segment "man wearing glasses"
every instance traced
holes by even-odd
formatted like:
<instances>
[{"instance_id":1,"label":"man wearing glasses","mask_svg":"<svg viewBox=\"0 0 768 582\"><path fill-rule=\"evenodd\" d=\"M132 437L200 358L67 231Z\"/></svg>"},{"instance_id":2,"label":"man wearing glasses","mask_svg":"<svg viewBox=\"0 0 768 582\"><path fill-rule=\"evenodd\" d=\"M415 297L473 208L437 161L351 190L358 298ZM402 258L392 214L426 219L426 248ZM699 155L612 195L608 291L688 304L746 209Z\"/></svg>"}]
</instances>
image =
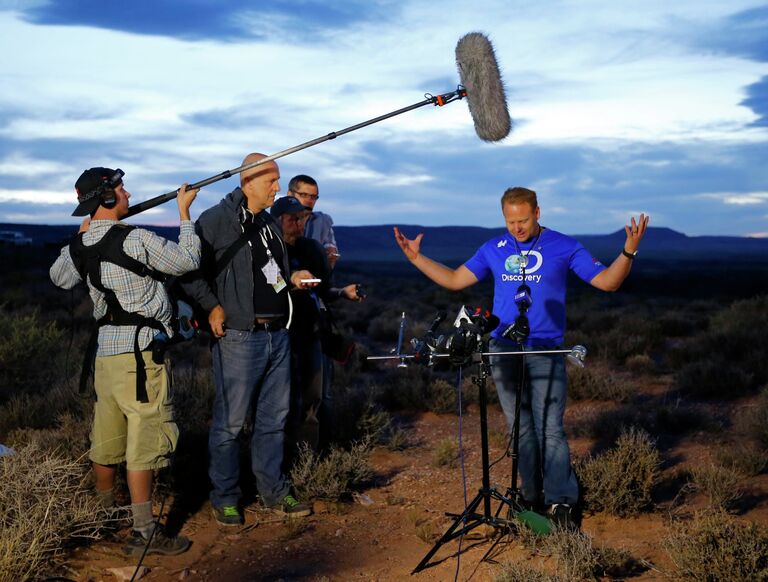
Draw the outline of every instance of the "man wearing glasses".
<instances>
[{"instance_id":1,"label":"man wearing glasses","mask_svg":"<svg viewBox=\"0 0 768 582\"><path fill-rule=\"evenodd\" d=\"M306 222L305 231L305 236L318 241L325 248L328 258L329 265L332 271L339 257L338 248L333 230L333 221L329 215L321 212L313 211L319 197L317 181L309 176L300 174L290 180L288 188L288 195L297 198L301 203L312 211Z\"/></svg>"}]
</instances>

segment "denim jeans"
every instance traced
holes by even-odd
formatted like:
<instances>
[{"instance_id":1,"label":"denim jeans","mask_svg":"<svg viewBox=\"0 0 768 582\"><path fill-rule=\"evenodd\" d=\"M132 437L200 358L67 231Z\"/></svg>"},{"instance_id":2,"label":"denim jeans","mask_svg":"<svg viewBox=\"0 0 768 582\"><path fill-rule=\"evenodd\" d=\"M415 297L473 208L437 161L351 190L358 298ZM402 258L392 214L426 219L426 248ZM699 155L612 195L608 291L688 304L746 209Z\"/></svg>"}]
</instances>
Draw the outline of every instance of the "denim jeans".
<instances>
[{"instance_id":1,"label":"denim jeans","mask_svg":"<svg viewBox=\"0 0 768 582\"><path fill-rule=\"evenodd\" d=\"M560 355L532 355L491 357L492 372L501 405L511 434L513 428L517 386L523 372L525 376L520 416L519 464L522 496L530 502L540 501L542 490L545 504L565 503L575 505L578 500L578 484L570 463L570 452L563 425L566 402L567 380L564 357ZM517 344L493 339L490 344L491 352L516 351L520 348Z\"/></svg>"},{"instance_id":2,"label":"denim jeans","mask_svg":"<svg viewBox=\"0 0 768 582\"><path fill-rule=\"evenodd\" d=\"M290 343L287 331L246 331L227 329L226 335L213 343L213 366L215 389L212 424L209 435L209 474L213 487L210 498L215 507L238 504L241 494L239 483L239 445L237 440L250 411L255 408L253 418L253 431L250 444L251 464L257 487L265 504L269 506L279 503L289 491L289 484L281 469L284 451L285 427L290 401Z\"/></svg>"}]
</instances>

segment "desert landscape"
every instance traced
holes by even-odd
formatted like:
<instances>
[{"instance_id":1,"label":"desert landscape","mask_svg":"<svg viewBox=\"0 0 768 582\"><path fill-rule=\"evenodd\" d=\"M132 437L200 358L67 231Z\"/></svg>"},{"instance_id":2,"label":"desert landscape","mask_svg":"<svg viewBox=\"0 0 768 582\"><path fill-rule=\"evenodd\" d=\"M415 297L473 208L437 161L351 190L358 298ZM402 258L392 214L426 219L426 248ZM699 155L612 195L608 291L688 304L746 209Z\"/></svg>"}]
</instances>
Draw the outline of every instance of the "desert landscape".
<instances>
[{"instance_id":1,"label":"desert landscape","mask_svg":"<svg viewBox=\"0 0 768 582\"><path fill-rule=\"evenodd\" d=\"M79 368L90 323L90 305L83 287L66 294L53 288L46 275L57 249L52 245L2 250L0 313L5 332L0 351L0 442L14 452L0 457L3 485L0 495L0 580L46 579L87 581L122 579L274 581L399 580L565 581L576 580L768 580L768 343L764 331L768 322L768 265L756 258L719 264L703 258L675 262L655 257L639 263L620 293L603 295L574 280L569 296L567 345L582 344L590 349L585 369L569 366L569 401L565 423L582 491L581 531L538 536L523 525L509 529L480 527L461 538L443 544L426 569L412 576L411 572L452 523L481 485L481 458L477 365L458 369L368 361L366 356L388 354L397 342L401 313L407 312L406 340L423 335L438 308L454 312L462 305L490 307L492 290L485 284L458 294L437 289L403 262L340 262L336 278L363 284L369 299L334 309L339 327L358 344L351 362L336 366L334 444L318 456L306 450L291 470L298 495L313 502L314 514L306 519L283 520L260 508L253 483L243 474L248 502L244 527L218 529L207 500L206 444L212 389L207 337L173 348L176 413L182 436L172 468L160 476L154 499L169 528L191 538L191 550L176 557L147 557L136 573L137 559L124 557L120 549L129 529L128 513L107 515L95 506L86 458L92 396L77 394ZM509 441L492 382L488 381L491 484L503 493L510 485ZM128 503L124 483L120 502Z\"/></svg>"}]
</instances>

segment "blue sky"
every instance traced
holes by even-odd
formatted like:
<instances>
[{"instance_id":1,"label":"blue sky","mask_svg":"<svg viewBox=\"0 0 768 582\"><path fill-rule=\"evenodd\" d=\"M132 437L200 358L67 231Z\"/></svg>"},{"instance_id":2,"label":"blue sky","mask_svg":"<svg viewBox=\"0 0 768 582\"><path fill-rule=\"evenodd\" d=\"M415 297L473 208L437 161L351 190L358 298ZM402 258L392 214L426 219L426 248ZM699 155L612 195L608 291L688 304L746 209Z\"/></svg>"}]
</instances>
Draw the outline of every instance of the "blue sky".
<instances>
[{"instance_id":1,"label":"blue sky","mask_svg":"<svg viewBox=\"0 0 768 582\"><path fill-rule=\"evenodd\" d=\"M641 211L651 213L653 223L693 235L768 235L768 5L752 1L610 2L589 0L526 2L329 1L164 0L0 0L0 222L73 223L74 182L84 168L100 165L123 168L134 203L238 166L250 151L273 153L422 100L424 94L450 92L458 82L454 50L458 39L469 31L483 31L493 40L515 129L505 141L488 145L477 138L465 102L439 108L425 107L280 159L283 191L292 175L306 172L320 181L319 209L331 214L337 224L502 225L498 201L506 186L525 185L538 191L544 225L572 234L613 232ZM234 178L204 188L192 209L195 216L237 185ZM171 202L131 220L171 225L177 218Z\"/></svg>"}]
</instances>

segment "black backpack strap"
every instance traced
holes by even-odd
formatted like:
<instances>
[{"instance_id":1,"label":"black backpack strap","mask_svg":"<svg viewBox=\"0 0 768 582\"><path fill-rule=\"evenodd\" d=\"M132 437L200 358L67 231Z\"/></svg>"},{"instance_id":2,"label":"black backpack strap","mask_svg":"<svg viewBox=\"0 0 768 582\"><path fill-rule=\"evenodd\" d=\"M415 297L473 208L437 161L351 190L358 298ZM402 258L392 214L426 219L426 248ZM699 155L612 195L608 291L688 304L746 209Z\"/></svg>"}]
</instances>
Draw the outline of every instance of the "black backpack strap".
<instances>
[{"instance_id":1,"label":"black backpack strap","mask_svg":"<svg viewBox=\"0 0 768 582\"><path fill-rule=\"evenodd\" d=\"M82 394L87 388L87 384L92 372L98 346L98 332L103 325L135 326L134 351L137 378L136 385L138 401L146 403L148 399L146 388L146 370L139 344L139 336L142 329L147 327L164 332L163 324L156 319L125 311L120 304L114 291L104 286L101 277L101 263L106 261L126 269L142 277L151 277L162 282L165 277L149 266L127 255L123 248L124 240L135 227L129 225L117 224L110 228L96 244L86 246L82 242L82 232L70 242L70 256L82 279L90 282L92 286L104 294L107 305L107 314L97 321L88 343L80 379L80 390Z\"/></svg>"}]
</instances>

